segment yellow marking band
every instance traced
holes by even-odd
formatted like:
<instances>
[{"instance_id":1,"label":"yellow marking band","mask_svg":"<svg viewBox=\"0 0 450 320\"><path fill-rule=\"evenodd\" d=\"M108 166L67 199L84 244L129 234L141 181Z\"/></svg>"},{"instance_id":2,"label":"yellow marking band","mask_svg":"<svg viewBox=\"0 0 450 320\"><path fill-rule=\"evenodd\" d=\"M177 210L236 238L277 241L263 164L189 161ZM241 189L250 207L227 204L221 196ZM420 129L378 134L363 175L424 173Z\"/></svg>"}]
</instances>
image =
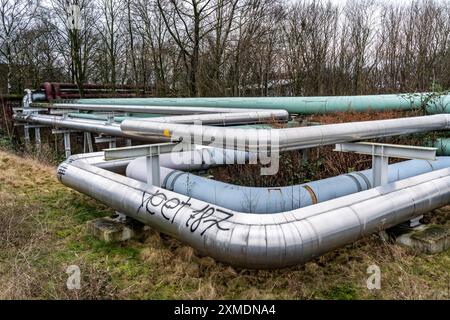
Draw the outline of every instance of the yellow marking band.
<instances>
[{"instance_id":1,"label":"yellow marking band","mask_svg":"<svg viewBox=\"0 0 450 320\"><path fill-rule=\"evenodd\" d=\"M163 132L163 135L167 137L170 137L170 131L167 129L166 128Z\"/></svg>"}]
</instances>

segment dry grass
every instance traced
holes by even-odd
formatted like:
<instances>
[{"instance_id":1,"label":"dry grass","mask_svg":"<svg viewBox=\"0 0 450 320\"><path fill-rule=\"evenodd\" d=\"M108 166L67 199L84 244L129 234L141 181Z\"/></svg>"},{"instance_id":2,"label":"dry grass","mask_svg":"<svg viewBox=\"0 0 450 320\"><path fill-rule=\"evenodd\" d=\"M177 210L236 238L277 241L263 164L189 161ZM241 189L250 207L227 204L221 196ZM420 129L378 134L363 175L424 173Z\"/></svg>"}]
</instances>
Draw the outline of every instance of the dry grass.
<instances>
[{"instance_id":1,"label":"dry grass","mask_svg":"<svg viewBox=\"0 0 450 320\"><path fill-rule=\"evenodd\" d=\"M254 270L238 269L219 263L208 257L200 257L191 248L152 229L144 240L117 244L108 244L94 239L86 235L86 221L112 212L99 203L63 186L56 180L53 167L43 165L34 160L21 158L0 151L0 299L22 298L29 299L98 299L102 298L171 299L175 298L190 299L361 299L383 298L406 299L449 299L450 267L450 250L436 255L425 255L397 245L388 243L374 235L332 252L303 265L281 270ZM372 264L380 265L382 273L382 290L369 291L366 287L367 267ZM78 265L82 274L81 290L68 290L65 285L67 277L66 267L73 264ZM450 206L427 215L426 219L434 223L449 223Z\"/></svg>"}]
</instances>

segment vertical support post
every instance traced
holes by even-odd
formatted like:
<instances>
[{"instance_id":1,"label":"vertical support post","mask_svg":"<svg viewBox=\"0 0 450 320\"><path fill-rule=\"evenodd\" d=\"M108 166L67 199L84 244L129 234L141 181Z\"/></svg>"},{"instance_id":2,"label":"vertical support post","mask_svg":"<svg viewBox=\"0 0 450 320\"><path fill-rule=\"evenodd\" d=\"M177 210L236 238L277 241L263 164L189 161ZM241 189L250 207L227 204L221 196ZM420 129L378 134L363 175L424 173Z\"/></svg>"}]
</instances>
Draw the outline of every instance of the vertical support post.
<instances>
[{"instance_id":1,"label":"vertical support post","mask_svg":"<svg viewBox=\"0 0 450 320\"><path fill-rule=\"evenodd\" d=\"M381 156L373 155L372 160L372 175L373 187L381 186L387 184L388 182L388 162L389 158L384 156Z\"/></svg>"},{"instance_id":2,"label":"vertical support post","mask_svg":"<svg viewBox=\"0 0 450 320\"><path fill-rule=\"evenodd\" d=\"M40 151L41 149L41 140L40 129L41 128L37 127L35 129L35 141L37 150Z\"/></svg>"},{"instance_id":3,"label":"vertical support post","mask_svg":"<svg viewBox=\"0 0 450 320\"><path fill-rule=\"evenodd\" d=\"M302 162L308 162L310 151L310 149L308 148L306 149L302 149L301 152Z\"/></svg>"},{"instance_id":4,"label":"vertical support post","mask_svg":"<svg viewBox=\"0 0 450 320\"><path fill-rule=\"evenodd\" d=\"M109 146L110 150L112 148L116 148L116 140L115 138L111 138L111 140L109 142Z\"/></svg>"},{"instance_id":5,"label":"vertical support post","mask_svg":"<svg viewBox=\"0 0 450 320\"><path fill-rule=\"evenodd\" d=\"M153 185L159 187L161 186L160 179L160 170L159 155L152 155L146 157L146 163L147 179L147 183L151 185Z\"/></svg>"},{"instance_id":6,"label":"vertical support post","mask_svg":"<svg viewBox=\"0 0 450 320\"><path fill-rule=\"evenodd\" d=\"M63 133L64 137L64 143L65 153L65 157L68 158L71 156L71 152L70 137L70 132L65 132Z\"/></svg>"},{"instance_id":7,"label":"vertical support post","mask_svg":"<svg viewBox=\"0 0 450 320\"><path fill-rule=\"evenodd\" d=\"M93 152L92 136L90 132L84 132L84 144L83 149L84 153L89 152Z\"/></svg>"},{"instance_id":8,"label":"vertical support post","mask_svg":"<svg viewBox=\"0 0 450 320\"><path fill-rule=\"evenodd\" d=\"M24 135L25 143L27 146L30 142L30 136L29 129L28 125L24 125Z\"/></svg>"},{"instance_id":9,"label":"vertical support post","mask_svg":"<svg viewBox=\"0 0 450 320\"><path fill-rule=\"evenodd\" d=\"M87 139L88 145L88 150L89 152L93 152L94 151L93 147L92 138L92 134L90 132L86 132Z\"/></svg>"},{"instance_id":10,"label":"vertical support post","mask_svg":"<svg viewBox=\"0 0 450 320\"><path fill-rule=\"evenodd\" d=\"M372 145L372 175L373 187L381 186L388 183L388 169L389 157L385 156L384 149L383 145L380 146L380 152L376 152L375 145Z\"/></svg>"}]
</instances>

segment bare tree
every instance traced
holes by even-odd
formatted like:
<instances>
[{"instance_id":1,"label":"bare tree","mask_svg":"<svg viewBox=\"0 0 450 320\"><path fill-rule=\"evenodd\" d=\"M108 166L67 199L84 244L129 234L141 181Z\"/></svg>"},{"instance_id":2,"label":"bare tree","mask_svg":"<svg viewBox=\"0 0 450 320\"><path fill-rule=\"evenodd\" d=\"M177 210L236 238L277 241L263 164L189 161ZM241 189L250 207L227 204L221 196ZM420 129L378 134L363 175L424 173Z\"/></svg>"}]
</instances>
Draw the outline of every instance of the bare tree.
<instances>
[{"instance_id":1,"label":"bare tree","mask_svg":"<svg viewBox=\"0 0 450 320\"><path fill-rule=\"evenodd\" d=\"M0 0L0 57L3 58L7 65L7 74L6 78L7 88L7 93L10 93L12 85L11 82L14 59L15 55L20 54L19 47L16 45L22 35L30 24L31 20L33 20L39 7L39 1L27 0Z\"/></svg>"}]
</instances>

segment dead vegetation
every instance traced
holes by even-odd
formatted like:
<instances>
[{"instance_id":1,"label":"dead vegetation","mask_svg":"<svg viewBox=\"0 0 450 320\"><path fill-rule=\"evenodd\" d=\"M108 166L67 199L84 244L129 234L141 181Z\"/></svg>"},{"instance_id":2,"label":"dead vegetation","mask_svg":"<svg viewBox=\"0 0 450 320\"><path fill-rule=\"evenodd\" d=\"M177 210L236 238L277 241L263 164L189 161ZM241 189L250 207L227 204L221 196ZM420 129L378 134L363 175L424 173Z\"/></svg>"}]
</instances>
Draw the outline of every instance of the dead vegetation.
<instances>
[{"instance_id":1,"label":"dead vegetation","mask_svg":"<svg viewBox=\"0 0 450 320\"><path fill-rule=\"evenodd\" d=\"M94 239L86 234L86 221L102 215L111 215L112 211L95 201L63 186L56 180L53 167L43 165L34 160L22 158L0 151L0 299L175 299L362 299L384 298L405 299L450 299L448 288L450 281L450 251L435 255L425 255L404 247L384 241L376 235L371 236L327 254L306 264L280 270L251 270L234 268L217 262L211 258L198 256L191 248L153 229L144 240L117 244L109 244ZM370 290L366 289L367 267L373 264L380 266L382 274L381 290ZM66 268L70 265L79 265L81 272L81 290L68 290ZM433 223L449 224L450 206L426 215L425 219Z\"/></svg>"}]
</instances>

